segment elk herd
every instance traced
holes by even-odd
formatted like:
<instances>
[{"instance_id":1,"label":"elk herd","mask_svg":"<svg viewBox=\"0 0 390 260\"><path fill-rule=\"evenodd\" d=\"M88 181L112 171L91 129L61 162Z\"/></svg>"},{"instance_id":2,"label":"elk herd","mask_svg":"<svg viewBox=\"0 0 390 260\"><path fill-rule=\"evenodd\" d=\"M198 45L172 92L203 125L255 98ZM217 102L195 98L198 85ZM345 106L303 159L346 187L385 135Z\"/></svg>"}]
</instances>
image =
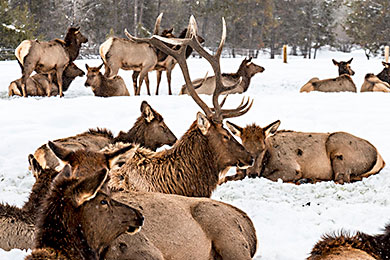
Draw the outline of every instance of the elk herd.
<instances>
[{"instance_id":1,"label":"elk herd","mask_svg":"<svg viewBox=\"0 0 390 260\"><path fill-rule=\"evenodd\" d=\"M224 183L249 177L262 177L274 181L280 180L297 184L331 181L341 184L359 181L381 171L386 164L376 148L366 140L345 132L321 133L277 130L282 122L278 120L264 127L253 124L241 127L225 119L243 116L252 108L253 100L244 98L236 108L224 108L227 95L220 101L222 94L242 93L247 90L254 75L265 70L245 57L236 73L221 73L220 60L226 37L226 24L223 18L221 41L214 55L201 46L204 40L198 33L195 17L191 16L188 27L177 37L168 29L159 34L162 14L156 20L152 38L137 38L125 32L127 39L112 37L101 44L99 51L103 64L97 67L86 65L87 73L86 87L90 87L95 95L103 97L130 95L123 78L117 74L120 69L133 71L134 94L139 95L144 81L150 95L148 72L157 71L157 83L156 94L158 94L162 71L166 71L169 91L171 95L171 73L176 64L180 66L185 82L179 94L188 94L203 112L198 112L182 137L178 139L165 123L163 117L144 100L140 105L141 114L131 129L116 136L106 128L94 128L74 136L48 141L29 155L28 159L35 181L28 200L22 208L0 203L0 248L7 250L14 248L33 250L25 259L149 259L166 260L253 259L258 245L256 229L246 213L233 206L210 198L213 191ZM16 48L15 53L22 71L22 77L9 85L9 95L30 96L62 96L74 79L85 74L74 63L81 46L87 39L78 28L70 27L63 41L58 39L47 42L25 40ZM390 255L390 227L383 235L371 236L363 233L326 235L314 247L308 259L388 259ZM350 60L346 62L332 61L339 69L339 77L325 80L313 78L301 88L301 92L318 91L356 91ZM194 50L212 66L214 76L191 80L187 59ZM389 84L390 63L383 63L385 69L377 75L367 74L361 91L390 91ZM212 95L212 106L207 105L198 94ZM226 175L229 169L236 167L235 175ZM164 144L172 148L157 151ZM236 141L234 135L240 138L241 142Z\"/></svg>"}]
</instances>

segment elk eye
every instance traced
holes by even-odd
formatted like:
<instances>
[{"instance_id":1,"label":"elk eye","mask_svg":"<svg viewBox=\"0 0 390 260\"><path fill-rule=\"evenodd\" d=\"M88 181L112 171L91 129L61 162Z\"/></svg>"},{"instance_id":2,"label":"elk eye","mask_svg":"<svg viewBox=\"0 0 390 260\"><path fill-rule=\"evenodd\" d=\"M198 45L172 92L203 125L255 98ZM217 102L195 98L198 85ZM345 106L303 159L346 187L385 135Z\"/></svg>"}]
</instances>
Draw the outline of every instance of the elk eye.
<instances>
[{"instance_id":1,"label":"elk eye","mask_svg":"<svg viewBox=\"0 0 390 260\"><path fill-rule=\"evenodd\" d=\"M224 136L225 141L226 140L230 140L229 136L225 135Z\"/></svg>"},{"instance_id":2,"label":"elk eye","mask_svg":"<svg viewBox=\"0 0 390 260\"><path fill-rule=\"evenodd\" d=\"M100 203L102 205L106 205L109 203L105 200L101 200Z\"/></svg>"}]
</instances>

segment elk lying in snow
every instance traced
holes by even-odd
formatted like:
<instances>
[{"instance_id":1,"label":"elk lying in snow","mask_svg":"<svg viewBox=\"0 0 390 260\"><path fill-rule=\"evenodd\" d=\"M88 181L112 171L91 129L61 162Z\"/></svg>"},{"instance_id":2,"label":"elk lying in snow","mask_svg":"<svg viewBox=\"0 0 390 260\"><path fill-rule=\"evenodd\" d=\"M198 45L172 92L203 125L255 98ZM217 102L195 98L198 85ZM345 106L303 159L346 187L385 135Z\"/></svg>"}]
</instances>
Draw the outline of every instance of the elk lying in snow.
<instances>
[{"instance_id":1,"label":"elk lying in snow","mask_svg":"<svg viewBox=\"0 0 390 260\"><path fill-rule=\"evenodd\" d=\"M365 140L345 132L323 133L309 133L290 131L276 131L280 124L279 120L263 128L254 124L242 128L230 122L227 122L228 127L233 133L241 138L244 146L256 159L253 167L248 168L245 172L241 171L235 176L228 176L220 181L220 184L228 180L242 179L245 175L264 177L273 181L280 179L286 182L300 183L304 181L312 181L312 182L333 180L338 183L344 183L362 180L362 178L378 173L385 165L384 161L377 150L372 144Z\"/></svg>"},{"instance_id":2,"label":"elk lying in snow","mask_svg":"<svg viewBox=\"0 0 390 260\"><path fill-rule=\"evenodd\" d=\"M361 87L361 92L390 92L390 87L389 83L386 82L379 79L379 77L371 73L367 74L366 73L365 79Z\"/></svg>"},{"instance_id":3,"label":"elk lying in snow","mask_svg":"<svg viewBox=\"0 0 390 260\"><path fill-rule=\"evenodd\" d=\"M54 142L62 145L72 150L81 149L86 147L92 150L98 151L110 144L114 144L118 142L129 143L135 143L147 148L154 150L166 144L168 145L172 145L176 142L177 138L166 125L162 116L156 111L144 100L141 104L141 115L136 121L131 129L127 132L120 131L116 138L109 130L103 129L91 130L74 136L56 140ZM34 155L37 159L42 167L54 169L59 166L64 167L61 163L46 145L43 145L35 151Z\"/></svg>"},{"instance_id":4,"label":"elk lying in snow","mask_svg":"<svg viewBox=\"0 0 390 260\"><path fill-rule=\"evenodd\" d=\"M123 79L121 76L117 75L111 78L108 78L101 73L100 70L103 65L102 63L99 67L89 67L86 63L87 75L87 79L85 83L86 88L90 86L95 96L103 97L120 96L128 96L130 95Z\"/></svg>"},{"instance_id":5,"label":"elk lying in snow","mask_svg":"<svg viewBox=\"0 0 390 260\"><path fill-rule=\"evenodd\" d=\"M106 169L89 175L76 178L72 174L70 166L68 164L54 179L50 189L44 200L38 215L35 238L34 239L34 248L30 256L26 256L26 260L57 259L81 260L84 259L103 259L101 256L115 239L122 234L127 233L134 234L139 231L143 224L144 218L138 210L114 200L106 189L102 188L107 178L108 174Z\"/></svg>"},{"instance_id":6,"label":"elk lying in snow","mask_svg":"<svg viewBox=\"0 0 390 260\"><path fill-rule=\"evenodd\" d=\"M389 85L390 83L390 63L382 62L382 63L384 67L384 68L377 76L380 80L388 83Z\"/></svg>"},{"instance_id":7,"label":"elk lying in snow","mask_svg":"<svg viewBox=\"0 0 390 260\"><path fill-rule=\"evenodd\" d=\"M132 192L116 192L112 195L120 201L132 206L136 205L143 209L142 213L145 217L146 221L140 232L133 236L124 234L113 242L104 259L161 259L181 260L186 259L208 260L213 259L234 259L247 260L252 259L256 251L257 243L256 232L252 222L246 214L233 206L206 198L190 198L181 196L158 193ZM50 142L49 146L58 157L63 159L65 163L70 164L75 176L86 176L94 172L114 166L116 161L125 153L131 152L133 145L128 145L118 150L113 149L109 152L97 152L83 149L72 151ZM196 244L192 241L196 237Z\"/></svg>"},{"instance_id":8,"label":"elk lying in snow","mask_svg":"<svg viewBox=\"0 0 390 260\"><path fill-rule=\"evenodd\" d=\"M201 47L196 38L196 22L192 16L190 26L191 38L174 40L157 36L153 36L150 41L153 46L160 49L175 58L182 69L185 80L193 99L202 109L206 115L198 112L196 121L191 125L189 129L183 136L171 149L157 152L153 152L143 148L136 148L132 157L128 159L124 165L117 170L111 172L111 187L118 189L160 192L176 194L187 196L210 197L212 192L217 186L220 172L230 166L247 166L252 164L252 157L244 148L223 126L223 119L240 116L246 113L250 108L249 100L235 109L222 109L218 99L219 95L227 89L236 87L235 85L228 88L223 85L221 78L219 59L221 54L226 35L226 27L224 23L221 43L215 55L211 55ZM195 91L190 79L186 61L185 48L174 50L166 46L165 42L174 45L190 46L209 61L212 66L216 76L216 86L213 97L214 108L210 108L200 98Z\"/></svg>"},{"instance_id":9,"label":"elk lying in snow","mask_svg":"<svg viewBox=\"0 0 390 260\"><path fill-rule=\"evenodd\" d=\"M70 27L66 35L64 40L57 39L47 42L40 42L36 40L24 40L15 50L15 54L22 69L22 93L25 98L27 96L26 87L27 80L34 70L38 73L48 73L54 71L58 80L59 94L62 98L63 94L63 89L62 74L66 67L77 58L82 43L87 43L87 38L82 35L78 28Z\"/></svg>"},{"instance_id":10,"label":"elk lying in snow","mask_svg":"<svg viewBox=\"0 0 390 260\"><path fill-rule=\"evenodd\" d=\"M344 61L338 62L333 59L332 60L335 65L338 66L339 73L339 77L335 78L327 79L323 80L319 80L319 78L313 78L303 86L300 90L300 92L309 92L313 91L328 92L341 92L345 91L350 92L357 92L356 87L352 79L349 75L354 75L355 72L350 68L350 64L353 59L352 57L349 61L345 62Z\"/></svg>"},{"instance_id":11,"label":"elk lying in snow","mask_svg":"<svg viewBox=\"0 0 390 260\"><path fill-rule=\"evenodd\" d=\"M355 235L350 235L345 232L342 232L338 235L334 234L330 235L324 235L321 240L314 247L311 252L311 255L306 259L311 260L346 260L350 259L369 260L381 260L390 259L390 225L387 225L383 234L373 235L369 235L358 231Z\"/></svg>"},{"instance_id":12,"label":"elk lying in snow","mask_svg":"<svg viewBox=\"0 0 390 260\"><path fill-rule=\"evenodd\" d=\"M241 93L246 92L249 87L251 79L255 74L263 72L265 69L262 67L251 62L252 58L251 56L249 59L244 59L240 65L236 73L222 73L222 80L225 85L232 85L241 80L240 84L238 84L236 88L232 89L233 90L223 92L223 94L228 94ZM215 88L215 76L212 76L205 79L195 79L192 83L195 87L196 92L199 94L205 94L212 95ZM186 85L183 85L181 89L180 94L187 94L189 93L187 89Z\"/></svg>"},{"instance_id":13,"label":"elk lying in snow","mask_svg":"<svg viewBox=\"0 0 390 260\"><path fill-rule=\"evenodd\" d=\"M26 88L27 96L54 96L58 95L58 83L57 78L55 72L51 77L51 81L47 74L36 74L28 78L26 82ZM67 90L72 82L76 77L85 75L85 73L80 69L72 62L67 66L62 75L63 89L63 93ZM22 96L22 78L11 82L8 92L9 96L15 95Z\"/></svg>"}]
</instances>

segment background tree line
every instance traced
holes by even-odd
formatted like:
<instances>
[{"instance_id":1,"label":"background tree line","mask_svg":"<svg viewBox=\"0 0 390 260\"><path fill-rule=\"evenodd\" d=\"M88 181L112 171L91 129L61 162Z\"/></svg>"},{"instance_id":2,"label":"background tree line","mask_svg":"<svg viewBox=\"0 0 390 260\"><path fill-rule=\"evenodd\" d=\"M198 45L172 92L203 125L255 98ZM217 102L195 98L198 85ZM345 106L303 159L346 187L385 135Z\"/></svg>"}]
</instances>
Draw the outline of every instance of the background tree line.
<instances>
[{"instance_id":1,"label":"background tree line","mask_svg":"<svg viewBox=\"0 0 390 260\"><path fill-rule=\"evenodd\" d=\"M256 56L259 50L267 50L272 58L279 53L282 46L287 43L291 48L291 55L302 55L307 58L315 58L317 50L326 44L343 51L350 51L353 45L363 48L368 58L382 53L383 47L390 42L390 1L384 0L361 1L355 0L196 0L72 0L0 0L0 48L14 49L23 39L34 39L47 40L63 37L69 25L80 25L84 34L89 38L89 47L96 53L99 45L110 35L124 37L123 31L126 27L130 33L141 37L150 36L155 20L159 13L164 12L161 28L174 28L175 34L179 34L187 25L189 15L194 14L197 20L200 35L206 39L205 46L214 48L221 35L221 16L225 17L228 29L226 48L232 56L240 48L249 49L252 56Z\"/></svg>"}]
</instances>

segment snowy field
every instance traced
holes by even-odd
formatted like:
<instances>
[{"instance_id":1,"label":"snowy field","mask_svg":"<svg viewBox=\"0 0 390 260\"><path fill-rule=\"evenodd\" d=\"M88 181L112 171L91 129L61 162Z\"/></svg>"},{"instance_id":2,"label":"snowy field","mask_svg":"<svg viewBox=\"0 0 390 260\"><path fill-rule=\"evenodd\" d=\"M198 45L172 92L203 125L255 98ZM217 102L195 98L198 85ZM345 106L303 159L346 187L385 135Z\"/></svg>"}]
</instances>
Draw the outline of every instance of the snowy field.
<instances>
[{"instance_id":1,"label":"snowy field","mask_svg":"<svg viewBox=\"0 0 390 260\"><path fill-rule=\"evenodd\" d=\"M106 127L116 134L121 130L128 130L140 114L139 109L142 100L146 100L164 117L167 124L178 138L188 129L200 109L189 96L176 96L184 82L178 65L173 72L173 96L167 96L167 79L163 76L160 96L147 96L144 85L142 97L95 98L90 89L84 87L85 77L76 79L65 94L65 98L52 97L48 98L7 98L8 84L22 75L16 61L0 62L0 176L0 201L20 206L24 203L35 180L28 170L27 155L49 140L70 136L94 127ZM306 258L312 247L323 233L343 229L354 231L359 230L372 234L378 233L390 219L390 170L387 165L380 173L353 184L339 185L329 182L296 186L279 182L272 182L262 178L246 180L224 184L215 191L212 198L235 205L248 213L255 225L259 242L255 259L272 260L300 260ZM264 126L278 119L282 122L280 129L320 132L345 131L366 139L376 146L386 162L390 163L390 95L383 93L299 93L300 87L315 75L321 79L337 76L337 68L330 59L343 60L354 58L351 67L357 73L352 77L359 91L366 72L379 73L383 67L379 58L367 61L362 50L347 54L321 50L316 60L305 60L301 57L289 58L288 64L283 64L280 58L273 60L263 56L252 61L266 68L265 72L254 77L246 95L254 99L253 107L246 115L231 120L241 126L254 122ZM193 79L204 76L207 70L212 74L211 68L204 59L190 59L188 63ZM221 59L222 71L235 72L242 59ZM27 252L19 250L7 252L0 249L0 259L22 259ZM75 63L84 70L86 61L90 66L100 65L100 60L79 60ZM131 94L133 90L130 71L121 71ZM232 95L225 106L237 106L241 99L242 95ZM155 87L155 73L150 73L153 94ZM210 96L201 96L204 100L211 104Z\"/></svg>"}]
</instances>

